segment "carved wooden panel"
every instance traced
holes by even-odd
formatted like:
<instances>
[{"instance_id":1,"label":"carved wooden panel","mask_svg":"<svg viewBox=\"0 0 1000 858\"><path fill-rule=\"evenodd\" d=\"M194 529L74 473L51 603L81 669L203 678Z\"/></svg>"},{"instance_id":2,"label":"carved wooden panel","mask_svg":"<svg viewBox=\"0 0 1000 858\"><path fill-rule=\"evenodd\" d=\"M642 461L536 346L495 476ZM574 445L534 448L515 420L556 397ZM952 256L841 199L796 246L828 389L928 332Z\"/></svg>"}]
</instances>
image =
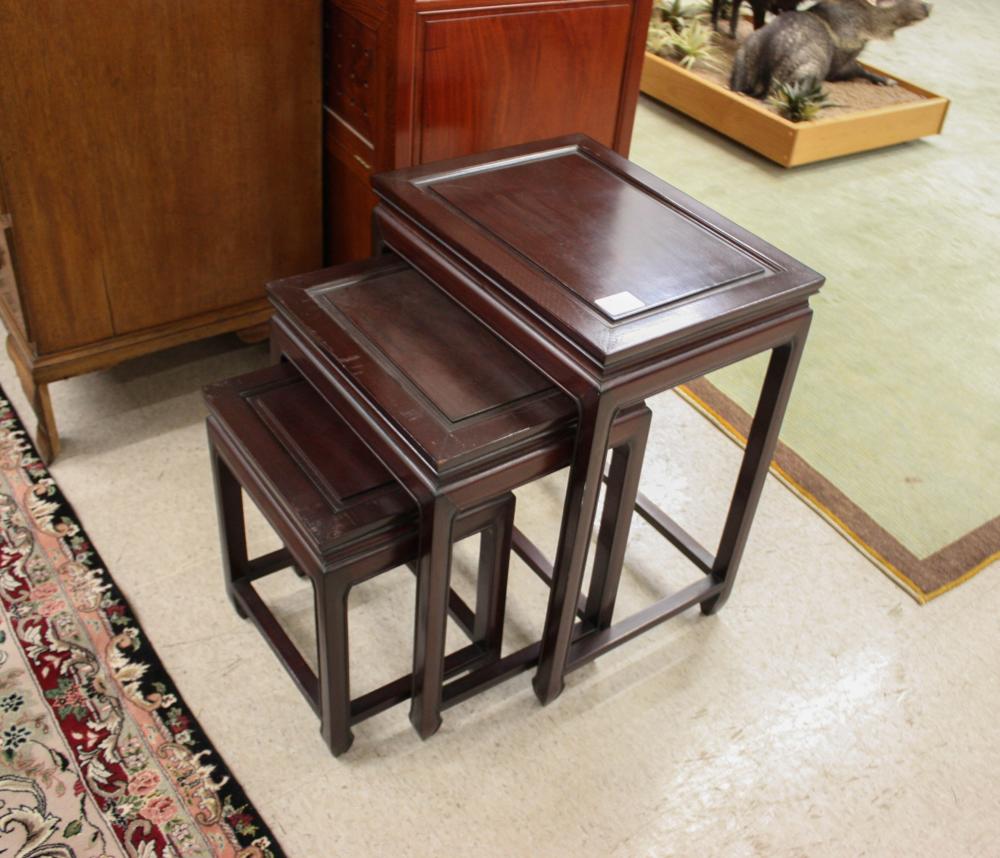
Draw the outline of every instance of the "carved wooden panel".
<instances>
[{"instance_id":1,"label":"carved wooden panel","mask_svg":"<svg viewBox=\"0 0 1000 858\"><path fill-rule=\"evenodd\" d=\"M630 138L650 5L646 0L396 0L325 0L326 221L328 263L359 258L367 253L372 198L363 187L369 174L456 155L582 131L626 154Z\"/></svg>"},{"instance_id":2,"label":"carved wooden panel","mask_svg":"<svg viewBox=\"0 0 1000 858\"><path fill-rule=\"evenodd\" d=\"M326 51L327 56L326 105L371 145L374 137L375 73L377 34L374 29L338 6L331 4L327 7Z\"/></svg>"}]
</instances>

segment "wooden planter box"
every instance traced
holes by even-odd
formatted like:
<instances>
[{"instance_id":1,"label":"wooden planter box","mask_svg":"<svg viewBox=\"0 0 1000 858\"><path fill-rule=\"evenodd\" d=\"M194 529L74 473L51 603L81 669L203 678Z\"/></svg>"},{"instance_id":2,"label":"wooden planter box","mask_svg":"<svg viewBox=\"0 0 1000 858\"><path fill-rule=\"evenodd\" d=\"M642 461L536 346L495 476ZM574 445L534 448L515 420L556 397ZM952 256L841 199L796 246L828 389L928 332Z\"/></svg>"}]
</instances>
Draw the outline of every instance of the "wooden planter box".
<instances>
[{"instance_id":1,"label":"wooden planter box","mask_svg":"<svg viewBox=\"0 0 1000 858\"><path fill-rule=\"evenodd\" d=\"M891 145L939 133L943 125L949 100L872 67L871 71L893 77L900 86L921 96L924 100L795 124L768 110L760 103L706 80L674 63L647 52L645 56L641 85L641 91L754 150L783 166L790 167Z\"/></svg>"}]
</instances>

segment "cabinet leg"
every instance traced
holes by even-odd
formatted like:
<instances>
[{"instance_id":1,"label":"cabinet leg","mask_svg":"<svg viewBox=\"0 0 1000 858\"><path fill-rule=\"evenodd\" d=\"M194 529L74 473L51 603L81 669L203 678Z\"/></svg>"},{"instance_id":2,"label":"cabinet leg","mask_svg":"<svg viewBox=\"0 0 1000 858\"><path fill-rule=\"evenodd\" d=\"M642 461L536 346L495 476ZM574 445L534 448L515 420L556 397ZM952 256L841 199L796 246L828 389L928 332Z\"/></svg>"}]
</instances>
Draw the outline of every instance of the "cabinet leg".
<instances>
[{"instance_id":1,"label":"cabinet leg","mask_svg":"<svg viewBox=\"0 0 1000 858\"><path fill-rule=\"evenodd\" d=\"M47 384L35 385L31 401L32 407L37 417L36 446L42 459L49 464L59 455L61 444L53 413Z\"/></svg>"},{"instance_id":2,"label":"cabinet leg","mask_svg":"<svg viewBox=\"0 0 1000 858\"><path fill-rule=\"evenodd\" d=\"M35 444L41 458L47 463L51 463L58 455L61 447L47 384L36 383L29 368L13 343L12 338L8 335L6 343L8 353L16 370L24 392L37 419Z\"/></svg>"}]
</instances>

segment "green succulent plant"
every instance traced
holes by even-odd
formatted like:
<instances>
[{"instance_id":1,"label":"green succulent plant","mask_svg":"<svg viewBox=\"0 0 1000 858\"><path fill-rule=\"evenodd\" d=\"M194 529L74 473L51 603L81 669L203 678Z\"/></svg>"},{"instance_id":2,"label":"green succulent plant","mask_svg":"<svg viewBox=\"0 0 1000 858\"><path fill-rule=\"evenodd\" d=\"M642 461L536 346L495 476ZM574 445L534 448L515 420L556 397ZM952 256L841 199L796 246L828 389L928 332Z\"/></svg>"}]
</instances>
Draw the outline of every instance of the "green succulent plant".
<instances>
[{"instance_id":1,"label":"green succulent plant","mask_svg":"<svg viewBox=\"0 0 1000 858\"><path fill-rule=\"evenodd\" d=\"M714 33L710 28L697 19L689 20L680 32L667 32L666 43L675 59L685 68L690 70L698 62L710 65L716 61L718 53L714 45Z\"/></svg>"},{"instance_id":2,"label":"green succulent plant","mask_svg":"<svg viewBox=\"0 0 1000 858\"><path fill-rule=\"evenodd\" d=\"M662 56L666 56L670 54L669 37L674 32L670 25L663 23L652 23L647 31L646 50L652 53Z\"/></svg>"},{"instance_id":3,"label":"green succulent plant","mask_svg":"<svg viewBox=\"0 0 1000 858\"><path fill-rule=\"evenodd\" d=\"M794 122L814 120L823 109L837 106L829 100L829 93L822 87L821 82L811 77L804 81L792 83L776 82L767 101L784 117Z\"/></svg>"}]
</instances>

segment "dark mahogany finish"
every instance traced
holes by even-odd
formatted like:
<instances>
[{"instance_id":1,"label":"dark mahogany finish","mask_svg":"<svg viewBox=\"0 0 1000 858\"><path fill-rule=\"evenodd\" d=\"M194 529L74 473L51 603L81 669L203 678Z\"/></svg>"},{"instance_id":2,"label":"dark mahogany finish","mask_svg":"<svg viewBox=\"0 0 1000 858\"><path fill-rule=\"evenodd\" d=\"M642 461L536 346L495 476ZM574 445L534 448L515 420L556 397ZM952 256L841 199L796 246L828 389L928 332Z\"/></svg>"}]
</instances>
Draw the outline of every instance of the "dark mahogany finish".
<instances>
[{"instance_id":1,"label":"dark mahogany finish","mask_svg":"<svg viewBox=\"0 0 1000 858\"><path fill-rule=\"evenodd\" d=\"M320 717L324 739L335 756L347 750L352 742L351 725L409 697L412 677L404 676L355 700L350 699L347 600L352 586L394 567L415 561L418 549L418 511L411 498L360 441L290 365L285 364L207 387L209 441L215 478L228 595L241 617L251 617ZM500 657L508 564L513 525L514 497L507 493L457 518L455 539L482 533L475 614L452 592L448 604L456 620L473 642L448 658L446 673L495 663ZM251 582L291 565L309 578L315 590L319 674L317 678L254 589ZM247 555L241 489L245 490L282 539L285 548L252 561Z\"/></svg>"},{"instance_id":2,"label":"dark mahogany finish","mask_svg":"<svg viewBox=\"0 0 1000 858\"><path fill-rule=\"evenodd\" d=\"M419 124L414 130L412 163L422 163L551 136L569 129L583 131L627 152L636 98L635 83L628 77L633 41L634 27L646 21L641 1L621 0L600 3L559 0L555 3L493 2L478 6L438 2L436 11L427 3L417 4L418 38L422 39L422 67L417 81Z\"/></svg>"},{"instance_id":3,"label":"dark mahogany finish","mask_svg":"<svg viewBox=\"0 0 1000 858\"><path fill-rule=\"evenodd\" d=\"M580 336L582 344L599 358L617 356L621 337L630 327L623 323L678 302L692 300L740 280L766 273L762 264L736 249L720 246L717 238L693 221L674 216L664 236L663 201L644 189L626 182L580 150L563 157L524 161L501 170L472 171L428 182L420 188L447 203L450 211L494 237L537 269L542 276L524 280L522 291L535 307L548 311L570 337ZM600 316L589 325L574 325L575 319L597 312ZM593 232L595 222L610 227ZM577 237L572 244L565 243L568 236Z\"/></svg>"},{"instance_id":4,"label":"dark mahogany finish","mask_svg":"<svg viewBox=\"0 0 1000 858\"><path fill-rule=\"evenodd\" d=\"M341 367L362 396L398 418L398 426L437 472L444 473L499 448L508 451L558 429L564 430L575 417L573 402L442 291L397 258L387 258L344 268L340 278L331 271L319 273L327 281L303 290L298 277L272 285L269 290L283 317L307 334L320 363L332 369Z\"/></svg>"},{"instance_id":5,"label":"dark mahogany finish","mask_svg":"<svg viewBox=\"0 0 1000 858\"><path fill-rule=\"evenodd\" d=\"M387 245L467 307L578 402L581 413L535 690L545 703L562 690L564 673L662 620L698 603L706 614L719 609L728 598L770 460L811 317L808 301L824 281L818 274L591 139L578 135L376 176L376 228ZM760 351L771 351L771 359L721 540L714 556L647 502L638 510L709 577L610 628L614 592L590 592L591 601L605 605L599 623L573 628L611 423L621 408Z\"/></svg>"},{"instance_id":6,"label":"dark mahogany finish","mask_svg":"<svg viewBox=\"0 0 1000 858\"><path fill-rule=\"evenodd\" d=\"M391 255L274 283L269 288L276 310L271 338L275 353L290 360L413 495L421 510L420 565L414 669L415 686L410 718L424 738L439 728L440 708L535 662L540 647L530 647L466 677L458 692L442 691L442 660L453 520L461 513L568 464L575 445L577 414L573 401L445 293ZM606 548L594 573L597 582L617 582L630 516L621 513L633 506L650 414L639 406L624 413L609 430L609 445L616 448L608 506L600 537ZM515 546L537 572L543 564L519 536ZM586 603L574 602L574 610L601 612L601 598Z\"/></svg>"}]
</instances>

